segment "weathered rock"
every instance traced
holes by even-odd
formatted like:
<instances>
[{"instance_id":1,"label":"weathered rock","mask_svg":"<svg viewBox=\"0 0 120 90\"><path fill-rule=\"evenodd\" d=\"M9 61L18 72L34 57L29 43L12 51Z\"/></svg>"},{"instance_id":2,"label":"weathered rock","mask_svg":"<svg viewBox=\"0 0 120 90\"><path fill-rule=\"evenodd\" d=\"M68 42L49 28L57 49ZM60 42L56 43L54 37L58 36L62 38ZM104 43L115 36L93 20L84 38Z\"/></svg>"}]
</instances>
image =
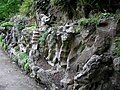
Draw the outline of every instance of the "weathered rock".
<instances>
[{"instance_id":1,"label":"weathered rock","mask_svg":"<svg viewBox=\"0 0 120 90\"><path fill-rule=\"evenodd\" d=\"M4 33L5 27L0 27L0 34L3 33Z\"/></svg>"},{"instance_id":2,"label":"weathered rock","mask_svg":"<svg viewBox=\"0 0 120 90\"><path fill-rule=\"evenodd\" d=\"M48 45L48 55L46 59L47 60L48 60L52 61L55 54L55 49L56 41L56 37L57 39L56 34L54 30L52 31L50 32L52 33L49 33L46 40L47 40L47 45L48 43L47 47Z\"/></svg>"},{"instance_id":3,"label":"weathered rock","mask_svg":"<svg viewBox=\"0 0 120 90\"><path fill-rule=\"evenodd\" d=\"M120 82L119 84L120 76L120 60L116 54L114 54L115 44L113 38L116 34L116 29L117 27L117 32L119 32L119 22L113 18L112 17L100 20L100 24L96 26L95 25L91 25L79 26L71 20L66 23L63 21L58 21L61 23L54 23L54 25L50 25L51 18L48 16L38 11L37 14L37 20L38 28L31 29L28 27L30 23L29 18L17 16L12 18L13 19L9 20L17 24L14 26L3 34L2 33L5 44L7 44L9 53L11 58L18 55L16 59L19 66L23 67L26 63L29 64L31 76L32 77L36 78L37 81L45 85L47 90L119 90L120 88ZM22 52L28 54L29 54L29 60L21 60L18 54ZM36 3L42 8L40 5L47 2L46 0L42 0ZM77 31L76 28L80 29L80 31ZM41 1L46 1L44 2Z\"/></svg>"},{"instance_id":4,"label":"weathered rock","mask_svg":"<svg viewBox=\"0 0 120 90\"><path fill-rule=\"evenodd\" d=\"M37 60L39 60L40 55L38 50L31 50L29 53L30 63L35 63L36 65Z\"/></svg>"},{"instance_id":5,"label":"weathered rock","mask_svg":"<svg viewBox=\"0 0 120 90\"><path fill-rule=\"evenodd\" d=\"M40 68L40 67L30 64L31 69L32 71L30 75L31 77L35 78L37 76L37 72Z\"/></svg>"},{"instance_id":6,"label":"weathered rock","mask_svg":"<svg viewBox=\"0 0 120 90\"><path fill-rule=\"evenodd\" d=\"M113 60L113 63L115 71L120 71L120 57L116 58Z\"/></svg>"}]
</instances>

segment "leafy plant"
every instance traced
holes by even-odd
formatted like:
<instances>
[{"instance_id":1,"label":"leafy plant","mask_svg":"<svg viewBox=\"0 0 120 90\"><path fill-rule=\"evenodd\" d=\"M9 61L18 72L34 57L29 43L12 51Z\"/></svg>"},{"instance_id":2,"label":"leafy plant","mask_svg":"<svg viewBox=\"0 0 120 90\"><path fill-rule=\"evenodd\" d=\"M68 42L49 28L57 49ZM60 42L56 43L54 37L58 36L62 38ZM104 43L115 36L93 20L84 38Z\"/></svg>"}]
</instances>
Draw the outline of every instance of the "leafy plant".
<instances>
[{"instance_id":1,"label":"leafy plant","mask_svg":"<svg viewBox=\"0 0 120 90\"><path fill-rule=\"evenodd\" d=\"M19 54L19 59L23 61L25 63L27 63L29 59L28 55L27 54L27 53L22 52L20 53Z\"/></svg>"},{"instance_id":2,"label":"leafy plant","mask_svg":"<svg viewBox=\"0 0 120 90\"><path fill-rule=\"evenodd\" d=\"M0 26L5 27L13 27L14 24L11 22L5 22L0 25Z\"/></svg>"},{"instance_id":3,"label":"leafy plant","mask_svg":"<svg viewBox=\"0 0 120 90\"><path fill-rule=\"evenodd\" d=\"M29 71L30 67L29 68L29 63L27 62L24 66L24 70L27 71Z\"/></svg>"},{"instance_id":4,"label":"leafy plant","mask_svg":"<svg viewBox=\"0 0 120 90\"><path fill-rule=\"evenodd\" d=\"M34 0L24 0L24 2L23 2L21 7L20 8L20 14L24 15L28 15L32 12L31 11L32 4Z\"/></svg>"},{"instance_id":5,"label":"leafy plant","mask_svg":"<svg viewBox=\"0 0 120 90\"><path fill-rule=\"evenodd\" d=\"M87 18L83 18L79 20L79 25L83 26L86 25L97 25L99 23L99 19L97 18L91 18L85 19Z\"/></svg>"},{"instance_id":6,"label":"leafy plant","mask_svg":"<svg viewBox=\"0 0 120 90\"><path fill-rule=\"evenodd\" d=\"M3 20L10 17L14 15L19 11L19 7L21 3L21 1L19 0L0 0L0 20Z\"/></svg>"}]
</instances>

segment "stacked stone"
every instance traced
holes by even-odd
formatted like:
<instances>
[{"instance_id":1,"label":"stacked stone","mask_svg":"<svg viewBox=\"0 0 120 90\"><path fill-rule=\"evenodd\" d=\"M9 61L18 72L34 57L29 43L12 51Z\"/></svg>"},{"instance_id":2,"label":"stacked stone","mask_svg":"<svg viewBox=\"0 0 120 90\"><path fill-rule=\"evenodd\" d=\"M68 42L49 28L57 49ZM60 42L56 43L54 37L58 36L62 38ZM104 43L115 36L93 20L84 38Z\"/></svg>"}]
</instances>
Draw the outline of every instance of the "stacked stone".
<instances>
[{"instance_id":1,"label":"stacked stone","mask_svg":"<svg viewBox=\"0 0 120 90\"><path fill-rule=\"evenodd\" d=\"M36 31L33 31L33 34L31 43L34 44L38 43L38 41L40 37L40 33L37 29Z\"/></svg>"},{"instance_id":2,"label":"stacked stone","mask_svg":"<svg viewBox=\"0 0 120 90\"><path fill-rule=\"evenodd\" d=\"M47 40L48 47L49 51L48 49L48 55L46 59L49 60L53 60L54 54L55 56L55 52L56 40L56 35L54 31L52 31L49 35L48 33Z\"/></svg>"},{"instance_id":3,"label":"stacked stone","mask_svg":"<svg viewBox=\"0 0 120 90\"><path fill-rule=\"evenodd\" d=\"M38 48L38 41L40 36L40 32L37 30L32 32L34 33L33 34L31 42L32 46L32 48L29 53L30 63L31 65L32 63L31 69L33 65L34 66L35 63L36 65L36 62L39 58L39 51L37 50Z\"/></svg>"},{"instance_id":4,"label":"stacked stone","mask_svg":"<svg viewBox=\"0 0 120 90\"><path fill-rule=\"evenodd\" d=\"M67 65L68 61L67 63L68 60L67 59L70 51L71 45L72 42L70 41L74 38L73 37L74 32L75 34L73 26L75 26L73 22L72 24L65 24L67 25L63 26L61 36L61 40L62 44L60 48L59 56L58 60L59 58L60 64L60 65L64 67L64 65L66 70Z\"/></svg>"}]
</instances>

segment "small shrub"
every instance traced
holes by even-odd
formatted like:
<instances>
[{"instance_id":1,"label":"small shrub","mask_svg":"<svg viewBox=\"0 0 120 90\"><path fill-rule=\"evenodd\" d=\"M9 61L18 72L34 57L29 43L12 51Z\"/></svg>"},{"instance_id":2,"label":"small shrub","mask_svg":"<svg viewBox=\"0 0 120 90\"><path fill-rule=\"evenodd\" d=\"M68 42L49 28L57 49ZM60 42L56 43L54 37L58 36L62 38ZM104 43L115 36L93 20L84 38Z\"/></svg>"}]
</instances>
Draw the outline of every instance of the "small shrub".
<instances>
[{"instance_id":1,"label":"small shrub","mask_svg":"<svg viewBox=\"0 0 120 90\"><path fill-rule=\"evenodd\" d=\"M24 66L24 70L28 72L30 68L29 65L28 61Z\"/></svg>"},{"instance_id":2,"label":"small shrub","mask_svg":"<svg viewBox=\"0 0 120 90\"><path fill-rule=\"evenodd\" d=\"M23 52L22 51L19 55L19 59L23 61L25 63L27 63L29 59L29 58L27 54Z\"/></svg>"},{"instance_id":3,"label":"small shrub","mask_svg":"<svg viewBox=\"0 0 120 90\"><path fill-rule=\"evenodd\" d=\"M18 57L21 61L22 59L23 64L24 62L23 69L28 72L29 70L29 57L27 53L23 52L18 52Z\"/></svg>"}]
</instances>

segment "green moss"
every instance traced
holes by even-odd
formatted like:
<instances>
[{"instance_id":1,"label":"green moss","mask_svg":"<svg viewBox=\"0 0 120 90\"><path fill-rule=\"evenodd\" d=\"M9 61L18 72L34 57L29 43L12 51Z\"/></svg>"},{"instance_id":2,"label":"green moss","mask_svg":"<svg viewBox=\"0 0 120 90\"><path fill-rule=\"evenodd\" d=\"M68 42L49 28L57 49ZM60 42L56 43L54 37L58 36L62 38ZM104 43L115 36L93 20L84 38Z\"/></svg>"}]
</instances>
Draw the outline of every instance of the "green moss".
<instances>
[{"instance_id":1,"label":"green moss","mask_svg":"<svg viewBox=\"0 0 120 90\"><path fill-rule=\"evenodd\" d=\"M88 25L98 25L99 21L99 18L91 18L85 19L87 18L83 18L79 20L79 25L83 26Z\"/></svg>"},{"instance_id":2,"label":"green moss","mask_svg":"<svg viewBox=\"0 0 120 90\"><path fill-rule=\"evenodd\" d=\"M13 27L14 24L11 22L3 22L3 24L2 22L0 26L5 27Z\"/></svg>"}]
</instances>

